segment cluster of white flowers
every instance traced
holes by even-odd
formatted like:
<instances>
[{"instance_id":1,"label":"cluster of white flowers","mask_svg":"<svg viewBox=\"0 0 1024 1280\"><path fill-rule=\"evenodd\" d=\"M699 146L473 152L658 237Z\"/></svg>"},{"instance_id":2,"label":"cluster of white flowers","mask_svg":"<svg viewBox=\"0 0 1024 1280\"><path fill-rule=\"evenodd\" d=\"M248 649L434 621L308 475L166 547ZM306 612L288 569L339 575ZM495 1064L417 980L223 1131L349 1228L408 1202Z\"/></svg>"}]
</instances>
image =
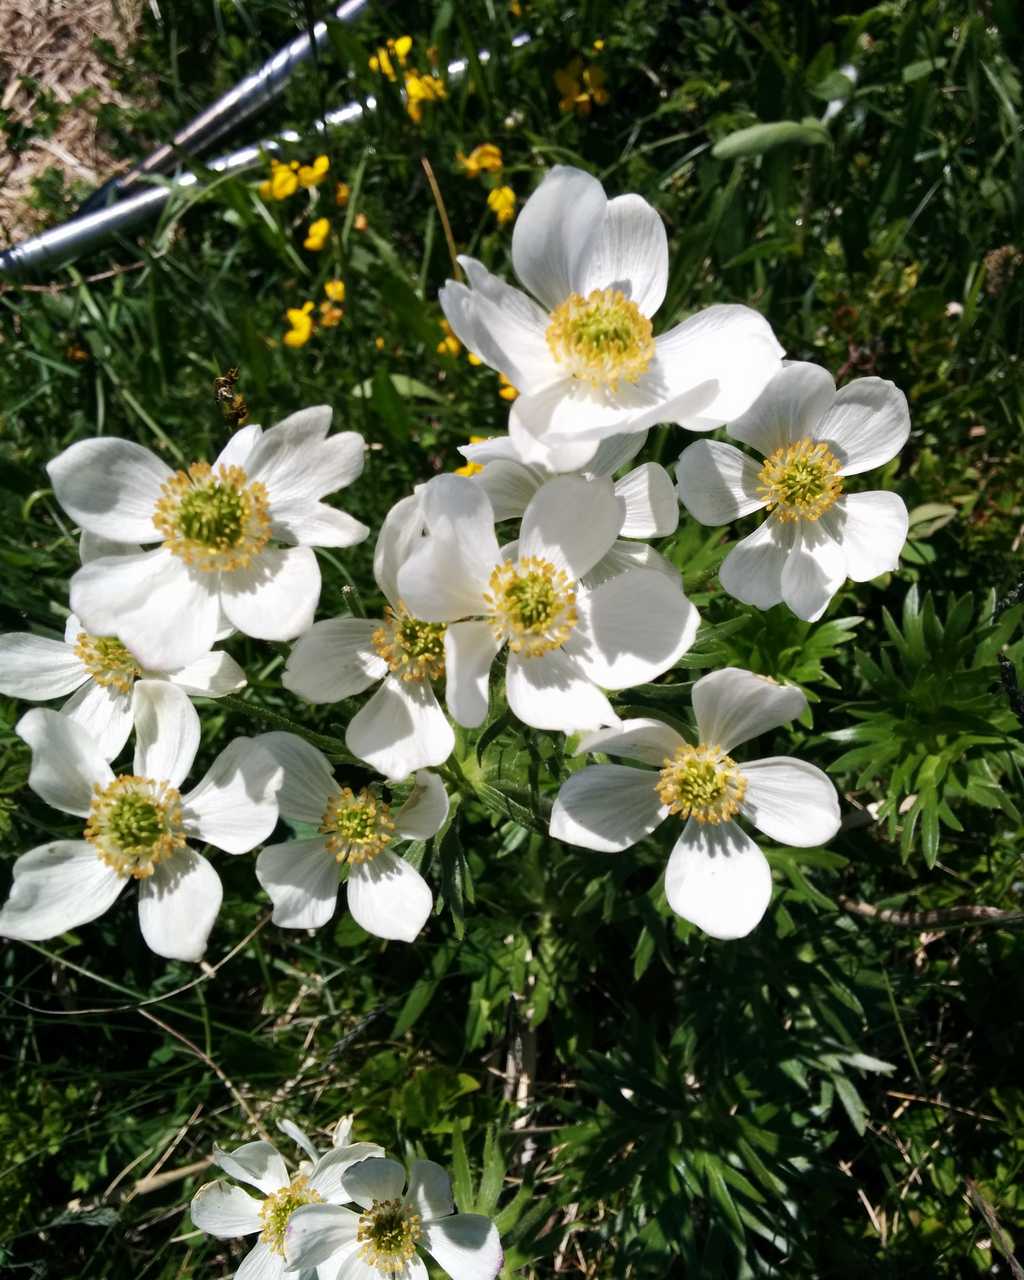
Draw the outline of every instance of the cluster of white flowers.
<instances>
[{"instance_id":1,"label":"cluster of white flowers","mask_svg":"<svg viewBox=\"0 0 1024 1280\"><path fill-rule=\"evenodd\" d=\"M512 241L512 264L531 297L463 258L468 284L448 281L440 302L456 337L519 388L505 435L463 449L478 474L436 476L390 510L377 537L373 573L386 604L382 616L315 619L322 587L315 548L351 548L370 530L323 499L356 480L364 465L365 443L355 432L330 433L330 408L309 408L268 429L242 428L214 461L175 471L141 445L107 436L75 442L47 467L56 498L83 533L64 641L23 634L0 637L0 692L41 701L72 695L60 711L29 710L16 729L33 751L29 785L50 805L86 820L82 840L53 840L18 858L0 934L38 941L95 919L137 878L142 934L161 956L200 958L222 899L218 875L190 838L237 855L257 848L284 818L295 834L260 851L254 870L281 927L312 930L330 921L344 880L349 912L379 938L413 941L434 908L427 880L391 846L436 836L449 818L445 763L456 748L456 726L477 730L499 703L531 729L584 735L577 748L635 759L659 772L601 763L572 774L554 804L551 835L591 849L624 850L673 813L686 822L668 862L666 890L670 907L716 937L741 937L758 923L771 895L768 862L732 819L740 814L776 841L817 845L839 829L838 797L821 771L786 757L737 764L728 753L741 743L803 713L802 692L735 668L715 672L694 684L695 742L656 720L621 720L609 695L658 679L692 647L700 621L676 567L648 543L676 531L681 505L702 524L722 524L764 508L767 519L732 548L718 575L725 592L762 609L784 602L800 619L818 619L846 577L862 582L895 567L908 529L905 505L891 492L845 492L848 478L894 459L910 433L906 400L890 382L864 377L838 390L825 370L785 360L767 321L746 305L714 305L655 337L651 319L666 297L669 248L660 215L635 194L609 200L594 177L564 166L551 171L521 212ZM231 742L192 791L179 792L200 745L199 718L189 699L232 695L246 684L241 668L214 644L234 634L291 643L282 684L300 700L327 704L377 688L346 726L346 749L380 777L344 786L329 760L299 733L275 732ZM723 426L762 459L715 439L683 449L673 478L656 462L634 464L652 426L665 422L703 433ZM132 771L111 768L135 730Z\"/></svg>"}]
</instances>

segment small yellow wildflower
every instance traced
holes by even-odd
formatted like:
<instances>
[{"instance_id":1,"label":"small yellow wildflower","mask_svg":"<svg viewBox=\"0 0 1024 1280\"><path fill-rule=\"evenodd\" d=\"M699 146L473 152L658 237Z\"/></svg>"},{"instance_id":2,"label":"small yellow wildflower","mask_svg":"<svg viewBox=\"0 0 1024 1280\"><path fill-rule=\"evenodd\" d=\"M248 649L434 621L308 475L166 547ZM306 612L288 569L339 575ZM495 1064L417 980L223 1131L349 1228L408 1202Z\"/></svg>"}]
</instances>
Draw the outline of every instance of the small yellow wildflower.
<instances>
[{"instance_id":1,"label":"small yellow wildflower","mask_svg":"<svg viewBox=\"0 0 1024 1280\"><path fill-rule=\"evenodd\" d=\"M499 381L500 385L499 396L503 399L510 402L515 400L519 394L518 390L515 388L504 374L499 373Z\"/></svg>"},{"instance_id":2,"label":"small yellow wildflower","mask_svg":"<svg viewBox=\"0 0 1024 1280\"><path fill-rule=\"evenodd\" d=\"M605 41L602 39L596 39L593 43L593 47L596 52L603 52L605 45Z\"/></svg>"},{"instance_id":3,"label":"small yellow wildflower","mask_svg":"<svg viewBox=\"0 0 1024 1280\"><path fill-rule=\"evenodd\" d=\"M413 42L411 37L407 35L403 35L392 41L388 40L388 46L396 55L401 66L405 66Z\"/></svg>"},{"instance_id":4,"label":"small yellow wildflower","mask_svg":"<svg viewBox=\"0 0 1024 1280\"><path fill-rule=\"evenodd\" d=\"M359 212L356 216L353 222L354 230L361 233L366 231L369 225L368 218L365 212Z\"/></svg>"},{"instance_id":5,"label":"small yellow wildflower","mask_svg":"<svg viewBox=\"0 0 1024 1280\"><path fill-rule=\"evenodd\" d=\"M385 339L381 336L377 336L374 341L375 348L379 351L383 350L385 346Z\"/></svg>"},{"instance_id":6,"label":"small yellow wildflower","mask_svg":"<svg viewBox=\"0 0 1024 1280\"><path fill-rule=\"evenodd\" d=\"M497 172L501 170L503 163L502 153L497 145L490 143L483 143L474 148L468 156L458 152L457 160L467 177L476 177L483 172Z\"/></svg>"},{"instance_id":7,"label":"small yellow wildflower","mask_svg":"<svg viewBox=\"0 0 1024 1280\"><path fill-rule=\"evenodd\" d=\"M314 326L314 320L312 314L314 307L313 301L306 301L301 309L291 308L286 311L286 317L291 327L283 336L283 341L288 347L297 348L303 346L308 341L312 334Z\"/></svg>"},{"instance_id":8,"label":"small yellow wildflower","mask_svg":"<svg viewBox=\"0 0 1024 1280\"><path fill-rule=\"evenodd\" d=\"M461 351L461 344L453 332L447 320L443 319L439 322L446 336L436 345L437 354L457 357Z\"/></svg>"},{"instance_id":9,"label":"small yellow wildflower","mask_svg":"<svg viewBox=\"0 0 1024 1280\"><path fill-rule=\"evenodd\" d=\"M263 199L283 200L293 195L298 188L299 180L296 172L297 162L290 165L271 159L271 177L259 184L259 193Z\"/></svg>"},{"instance_id":10,"label":"small yellow wildflower","mask_svg":"<svg viewBox=\"0 0 1024 1280\"><path fill-rule=\"evenodd\" d=\"M326 296L331 302L338 303L344 302L346 294L346 290L345 283L339 279L333 279L325 282L324 287L324 292Z\"/></svg>"},{"instance_id":11,"label":"small yellow wildflower","mask_svg":"<svg viewBox=\"0 0 1024 1280\"><path fill-rule=\"evenodd\" d=\"M303 247L311 251L319 251L324 248L330 233L330 221L326 218L319 218L310 225L306 238L303 243Z\"/></svg>"},{"instance_id":12,"label":"small yellow wildflower","mask_svg":"<svg viewBox=\"0 0 1024 1280\"><path fill-rule=\"evenodd\" d=\"M329 169L331 163L326 155L322 154L316 157L312 165L301 165L297 175L299 184L305 188L313 188L319 185L325 177Z\"/></svg>"},{"instance_id":13,"label":"small yellow wildflower","mask_svg":"<svg viewBox=\"0 0 1024 1280\"><path fill-rule=\"evenodd\" d=\"M319 322L321 326L326 328L337 327L340 323L343 317L344 313L343 309L328 301L322 301L319 306L320 318Z\"/></svg>"},{"instance_id":14,"label":"small yellow wildflower","mask_svg":"<svg viewBox=\"0 0 1024 1280\"><path fill-rule=\"evenodd\" d=\"M404 68L413 42L411 37L406 34L395 39L387 39L385 47L378 47L374 56L370 57L368 64L372 71L385 75L387 79L393 81L397 78L391 55L396 57L400 67Z\"/></svg>"},{"instance_id":15,"label":"small yellow wildflower","mask_svg":"<svg viewBox=\"0 0 1024 1280\"><path fill-rule=\"evenodd\" d=\"M446 96L445 86L441 80L434 76L420 74L412 69L405 72L406 109L411 119L418 124L423 120L423 104L443 100Z\"/></svg>"},{"instance_id":16,"label":"small yellow wildflower","mask_svg":"<svg viewBox=\"0 0 1024 1280\"><path fill-rule=\"evenodd\" d=\"M351 193L350 185L344 182L339 182L336 187L335 196L335 202L338 207L344 208L348 203Z\"/></svg>"},{"instance_id":17,"label":"small yellow wildflower","mask_svg":"<svg viewBox=\"0 0 1024 1280\"><path fill-rule=\"evenodd\" d=\"M564 69L554 72L554 80L560 94L559 109L566 113L574 110L580 117L589 115L593 105L604 105L610 98L605 86L605 74L601 68L594 65L584 66L582 59L576 56Z\"/></svg>"},{"instance_id":18,"label":"small yellow wildflower","mask_svg":"<svg viewBox=\"0 0 1024 1280\"><path fill-rule=\"evenodd\" d=\"M502 186L492 190L488 196L487 202L488 206L494 213L500 226L504 225L515 217L516 195L512 188L507 186Z\"/></svg>"},{"instance_id":19,"label":"small yellow wildflower","mask_svg":"<svg viewBox=\"0 0 1024 1280\"><path fill-rule=\"evenodd\" d=\"M467 461L464 466L457 468L454 472L455 475L470 477L480 473L484 470L484 465L473 461ZM469 440L470 445L486 441L487 437L475 436L471 436Z\"/></svg>"},{"instance_id":20,"label":"small yellow wildflower","mask_svg":"<svg viewBox=\"0 0 1024 1280\"><path fill-rule=\"evenodd\" d=\"M467 351L467 362L472 366L479 366L483 363L481 359L471 351Z\"/></svg>"},{"instance_id":21,"label":"small yellow wildflower","mask_svg":"<svg viewBox=\"0 0 1024 1280\"><path fill-rule=\"evenodd\" d=\"M390 81L396 81L396 73L386 48L379 46L375 54L368 59L368 66L371 71L382 74Z\"/></svg>"}]
</instances>

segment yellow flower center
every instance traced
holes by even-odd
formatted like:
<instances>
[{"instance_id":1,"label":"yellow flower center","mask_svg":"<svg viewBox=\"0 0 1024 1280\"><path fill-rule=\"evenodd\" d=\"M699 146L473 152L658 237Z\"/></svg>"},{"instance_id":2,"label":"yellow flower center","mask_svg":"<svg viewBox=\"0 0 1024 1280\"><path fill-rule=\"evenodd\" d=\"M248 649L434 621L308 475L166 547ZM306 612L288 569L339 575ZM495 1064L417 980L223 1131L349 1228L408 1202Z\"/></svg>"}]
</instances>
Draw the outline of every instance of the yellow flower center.
<instances>
[{"instance_id":1,"label":"yellow flower center","mask_svg":"<svg viewBox=\"0 0 1024 1280\"><path fill-rule=\"evenodd\" d=\"M124 878L144 879L152 875L157 864L166 860L185 847L180 796L178 791L166 782L132 775L125 775L117 778L104 788L96 784L84 837L95 846L99 858Z\"/></svg>"},{"instance_id":2,"label":"yellow flower center","mask_svg":"<svg viewBox=\"0 0 1024 1280\"><path fill-rule=\"evenodd\" d=\"M421 1217L398 1199L373 1200L371 1207L360 1215L357 1230L357 1240L362 1246L358 1254L361 1259L385 1276L392 1276L405 1271L408 1261L416 1255L415 1245L422 1233Z\"/></svg>"},{"instance_id":3,"label":"yellow flower center","mask_svg":"<svg viewBox=\"0 0 1024 1280\"><path fill-rule=\"evenodd\" d=\"M499 564L491 573L488 592L484 596L492 625L499 640L506 640L513 651L527 657L539 656L563 645L577 624L576 596L574 585L565 572L543 558L525 557L517 561Z\"/></svg>"},{"instance_id":4,"label":"yellow flower center","mask_svg":"<svg viewBox=\"0 0 1024 1280\"><path fill-rule=\"evenodd\" d=\"M371 861L389 844L393 836L394 826L389 807L366 787L355 794L350 788L344 788L328 801L319 829L320 833L327 836L326 847L339 863L346 862L353 864Z\"/></svg>"},{"instance_id":5,"label":"yellow flower center","mask_svg":"<svg viewBox=\"0 0 1024 1280\"><path fill-rule=\"evenodd\" d=\"M586 299L574 292L552 312L546 335L549 347L555 360L566 365L572 376L594 386L616 390L620 381L635 382L648 368L655 354L651 321L641 313L637 305L617 289L593 290Z\"/></svg>"},{"instance_id":6,"label":"yellow flower center","mask_svg":"<svg viewBox=\"0 0 1024 1280\"><path fill-rule=\"evenodd\" d=\"M665 759L656 788L662 803L668 806L671 813L695 818L698 822L717 824L732 818L739 809L747 787L746 780L733 760L719 746L702 744L695 746L683 743L671 757Z\"/></svg>"},{"instance_id":7,"label":"yellow flower center","mask_svg":"<svg viewBox=\"0 0 1024 1280\"><path fill-rule=\"evenodd\" d=\"M759 474L758 494L777 518L783 521L805 520L816 521L832 506L843 491L843 481L840 473L840 462L825 444L806 438L792 445L775 450L765 461Z\"/></svg>"},{"instance_id":8,"label":"yellow flower center","mask_svg":"<svg viewBox=\"0 0 1024 1280\"><path fill-rule=\"evenodd\" d=\"M113 637L93 637L84 632L79 632L74 648L75 655L80 659L95 681L102 686L111 688L126 695L131 692L135 679L142 675L142 669L122 643Z\"/></svg>"},{"instance_id":9,"label":"yellow flower center","mask_svg":"<svg viewBox=\"0 0 1024 1280\"><path fill-rule=\"evenodd\" d=\"M164 484L154 512L153 521L164 538L164 545L187 564L203 572L233 571L246 568L265 546L271 536L266 488L259 482L250 482L241 467L220 465L215 474L207 463L192 463L187 472L179 471Z\"/></svg>"},{"instance_id":10,"label":"yellow flower center","mask_svg":"<svg viewBox=\"0 0 1024 1280\"><path fill-rule=\"evenodd\" d=\"M387 662L390 671L398 674L403 681L416 683L438 679L444 674L444 651L446 628L444 624L427 623L413 617L401 605L397 612L387 608L383 625L373 633L372 643L376 653Z\"/></svg>"},{"instance_id":11,"label":"yellow flower center","mask_svg":"<svg viewBox=\"0 0 1024 1280\"><path fill-rule=\"evenodd\" d=\"M259 1240L281 1257L285 1257L284 1240L286 1228L291 1214L300 1206L313 1203L323 1203L323 1197L308 1185L308 1177L300 1174L294 1178L288 1186L267 1196L260 1208L260 1216L263 1226Z\"/></svg>"}]
</instances>

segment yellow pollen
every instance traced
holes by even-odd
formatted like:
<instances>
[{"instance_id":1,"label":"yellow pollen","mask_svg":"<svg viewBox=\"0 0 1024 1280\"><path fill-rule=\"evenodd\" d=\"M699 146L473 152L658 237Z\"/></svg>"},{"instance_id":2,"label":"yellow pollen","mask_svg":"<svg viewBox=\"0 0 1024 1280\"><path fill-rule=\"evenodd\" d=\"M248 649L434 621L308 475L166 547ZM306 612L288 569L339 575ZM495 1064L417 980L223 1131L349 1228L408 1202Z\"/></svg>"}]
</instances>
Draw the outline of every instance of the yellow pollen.
<instances>
[{"instance_id":1,"label":"yellow pollen","mask_svg":"<svg viewBox=\"0 0 1024 1280\"><path fill-rule=\"evenodd\" d=\"M386 661L391 672L398 674L403 681L419 683L440 678L444 673L444 651L446 628L444 624L427 623L412 617L401 604L397 612L390 608L386 609L384 623L372 634L372 643L376 653Z\"/></svg>"},{"instance_id":2,"label":"yellow pollen","mask_svg":"<svg viewBox=\"0 0 1024 1280\"><path fill-rule=\"evenodd\" d=\"M323 1203L323 1197L308 1185L308 1177L300 1174L294 1178L288 1186L267 1196L260 1208L260 1216L263 1226L259 1239L261 1243L267 1244L273 1252L281 1257L285 1256L284 1241L285 1233L290 1216L300 1206L313 1203Z\"/></svg>"},{"instance_id":3,"label":"yellow pollen","mask_svg":"<svg viewBox=\"0 0 1024 1280\"><path fill-rule=\"evenodd\" d=\"M567 365L569 374L596 387L605 387L615 392L621 380L633 383L647 370L655 354L651 321L641 313L637 305L618 290L610 288L591 292L586 299L574 292L552 312L546 334L548 344L555 361Z\"/></svg>"},{"instance_id":4,"label":"yellow pollen","mask_svg":"<svg viewBox=\"0 0 1024 1280\"><path fill-rule=\"evenodd\" d=\"M113 637L93 637L84 632L79 632L74 648L75 654L100 686L112 688L125 695L131 692L135 681L142 673L142 669L122 643Z\"/></svg>"},{"instance_id":5,"label":"yellow pollen","mask_svg":"<svg viewBox=\"0 0 1024 1280\"><path fill-rule=\"evenodd\" d=\"M405 1271L408 1263L416 1254L416 1244L422 1233L421 1217L398 1199L373 1200L371 1207L360 1215L356 1239L362 1246L357 1255L384 1276L393 1276Z\"/></svg>"},{"instance_id":6,"label":"yellow pollen","mask_svg":"<svg viewBox=\"0 0 1024 1280\"><path fill-rule=\"evenodd\" d=\"M492 627L500 640L507 640L511 650L525 657L540 656L563 645L577 624L576 595L574 585L565 572L543 558L527 556L513 562L502 563L493 569L484 598Z\"/></svg>"},{"instance_id":7,"label":"yellow pollen","mask_svg":"<svg viewBox=\"0 0 1024 1280\"><path fill-rule=\"evenodd\" d=\"M326 807L319 829L320 833L327 836L326 847L339 863L356 864L371 861L392 841L395 824L390 816L390 807L365 787L357 793L346 787L333 796Z\"/></svg>"},{"instance_id":8,"label":"yellow pollen","mask_svg":"<svg viewBox=\"0 0 1024 1280\"><path fill-rule=\"evenodd\" d=\"M843 481L840 473L840 462L824 443L805 438L795 444L775 450L765 461L759 474L758 494L778 519L786 522L798 520L816 521L832 506L843 491Z\"/></svg>"},{"instance_id":9,"label":"yellow pollen","mask_svg":"<svg viewBox=\"0 0 1024 1280\"><path fill-rule=\"evenodd\" d=\"M99 858L124 878L144 879L152 875L157 864L166 860L185 847L180 794L166 782L132 775L122 775L103 788L96 783L84 837L95 846Z\"/></svg>"},{"instance_id":10,"label":"yellow pollen","mask_svg":"<svg viewBox=\"0 0 1024 1280\"><path fill-rule=\"evenodd\" d=\"M733 760L717 745L696 745L682 744L671 757L665 759L656 788L662 803L668 806L670 813L692 817L701 823L717 824L730 819L739 811L747 786L746 780Z\"/></svg>"},{"instance_id":11,"label":"yellow pollen","mask_svg":"<svg viewBox=\"0 0 1024 1280\"><path fill-rule=\"evenodd\" d=\"M179 471L164 484L152 520L164 538L164 545L187 564L203 572L228 572L246 568L266 545L270 537L267 489L259 482L249 482L244 469L234 466L219 466L215 474L207 463L192 463L187 472Z\"/></svg>"}]
</instances>

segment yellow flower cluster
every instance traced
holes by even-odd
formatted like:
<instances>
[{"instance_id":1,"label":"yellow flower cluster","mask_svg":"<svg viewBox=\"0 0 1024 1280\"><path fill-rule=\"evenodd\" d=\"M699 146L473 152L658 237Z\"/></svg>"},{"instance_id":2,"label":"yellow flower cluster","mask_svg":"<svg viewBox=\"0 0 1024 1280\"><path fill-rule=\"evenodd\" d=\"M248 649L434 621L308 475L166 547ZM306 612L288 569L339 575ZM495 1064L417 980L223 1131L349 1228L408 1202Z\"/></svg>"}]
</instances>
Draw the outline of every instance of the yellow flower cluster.
<instances>
[{"instance_id":1,"label":"yellow flower cluster","mask_svg":"<svg viewBox=\"0 0 1024 1280\"><path fill-rule=\"evenodd\" d=\"M322 154L315 158L312 164L305 165L295 161L285 164L275 159L271 160L271 170L269 178L260 183L258 189L262 199L284 200L293 195L300 187L310 189L317 187L327 175L330 165L328 157Z\"/></svg>"},{"instance_id":2,"label":"yellow flower cluster","mask_svg":"<svg viewBox=\"0 0 1024 1280\"><path fill-rule=\"evenodd\" d=\"M329 328L338 327L344 315L344 310L339 304L344 301L346 294L345 283L338 279L326 281L323 288L327 299L319 304L319 320L314 315L315 307L313 301L306 301L301 308L290 308L285 312L290 327L283 336L282 340L287 347L298 348L304 346L310 339L316 327Z\"/></svg>"},{"instance_id":3,"label":"yellow flower cluster","mask_svg":"<svg viewBox=\"0 0 1024 1280\"><path fill-rule=\"evenodd\" d=\"M303 244L305 249L316 252L323 249L329 237L331 228L329 218L323 217L314 221L310 226Z\"/></svg>"},{"instance_id":4,"label":"yellow flower cluster","mask_svg":"<svg viewBox=\"0 0 1024 1280\"><path fill-rule=\"evenodd\" d=\"M601 106L608 102L609 94L605 87L605 72L594 64L585 65L580 57L574 57L566 67L554 73L554 81L560 95L559 108L564 113L575 111L578 116L584 117L589 115L593 105Z\"/></svg>"},{"instance_id":5,"label":"yellow flower cluster","mask_svg":"<svg viewBox=\"0 0 1024 1280\"><path fill-rule=\"evenodd\" d=\"M485 174L499 175L503 166L503 159L501 151L497 145L487 142L476 146L468 156L461 152L457 153L457 163L468 178L475 178ZM504 225L515 217L516 197L514 190L509 185L500 185L492 188L488 195L487 204L495 216L499 225Z\"/></svg>"},{"instance_id":6,"label":"yellow flower cluster","mask_svg":"<svg viewBox=\"0 0 1024 1280\"><path fill-rule=\"evenodd\" d=\"M368 64L371 71L382 74L391 81L396 81L397 75L392 60L392 54L397 60L400 67L404 68L413 43L411 37L406 34L395 39L387 39L385 47L379 47L374 55L370 57Z\"/></svg>"},{"instance_id":7,"label":"yellow flower cluster","mask_svg":"<svg viewBox=\"0 0 1024 1280\"><path fill-rule=\"evenodd\" d=\"M445 335L436 348L438 354L457 358L461 351L461 344L453 332L450 325L446 319L442 319L440 323Z\"/></svg>"},{"instance_id":8,"label":"yellow flower cluster","mask_svg":"<svg viewBox=\"0 0 1024 1280\"><path fill-rule=\"evenodd\" d=\"M516 197L514 190L505 184L490 191L487 201L488 206L495 215L499 225L504 225L515 217Z\"/></svg>"},{"instance_id":9,"label":"yellow flower cluster","mask_svg":"<svg viewBox=\"0 0 1024 1280\"><path fill-rule=\"evenodd\" d=\"M398 68L402 70L406 100L406 112L416 124L422 122L424 105L445 99L447 95L444 83L434 72L422 73L407 64L413 41L409 35L386 40L385 45L378 47L374 55L369 58L368 64L371 71L382 75L390 81L396 82L398 78ZM427 50L428 60L436 51Z\"/></svg>"},{"instance_id":10,"label":"yellow flower cluster","mask_svg":"<svg viewBox=\"0 0 1024 1280\"><path fill-rule=\"evenodd\" d=\"M406 110L413 122L418 124L422 121L424 105L445 99L447 95L443 81L434 74L421 74L411 68L405 72Z\"/></svg>"}]
</instances>

